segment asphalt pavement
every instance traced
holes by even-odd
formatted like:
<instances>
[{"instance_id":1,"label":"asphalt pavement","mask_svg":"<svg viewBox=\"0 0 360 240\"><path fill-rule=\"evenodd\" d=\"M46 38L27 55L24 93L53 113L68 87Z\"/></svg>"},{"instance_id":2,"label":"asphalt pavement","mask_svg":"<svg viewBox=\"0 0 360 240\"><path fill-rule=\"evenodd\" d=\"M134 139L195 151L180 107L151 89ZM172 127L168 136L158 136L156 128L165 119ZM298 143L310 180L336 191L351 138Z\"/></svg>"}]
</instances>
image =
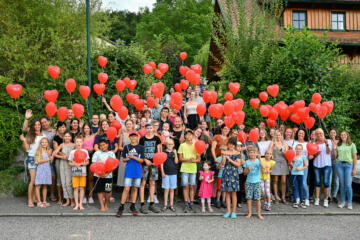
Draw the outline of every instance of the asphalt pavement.
<instances>
[{"instance_id":1,"label":"asphalt pavement","mask_svg":"<svg viewBox=\"0 0 360 240\"><path fill-rule=\"evenodd\" d=\"M170 217L124 217L120 219L113 217L102 217L9 217L1 218L0 231L2 240L15 239L36 239L40 240L45 239L59 239L63 240L72 239L86 240L105 239L160 239L262 239L324 239L328 240L335 239L348 240L355 239L359 239L359 231L358 226L359 220L359 216L265 216L265 220L260 220L255 217L249 220L242 216L235 220L231 219L224 219L220 217L185 217L178 218Z\"/></svg>"}]
</instances>

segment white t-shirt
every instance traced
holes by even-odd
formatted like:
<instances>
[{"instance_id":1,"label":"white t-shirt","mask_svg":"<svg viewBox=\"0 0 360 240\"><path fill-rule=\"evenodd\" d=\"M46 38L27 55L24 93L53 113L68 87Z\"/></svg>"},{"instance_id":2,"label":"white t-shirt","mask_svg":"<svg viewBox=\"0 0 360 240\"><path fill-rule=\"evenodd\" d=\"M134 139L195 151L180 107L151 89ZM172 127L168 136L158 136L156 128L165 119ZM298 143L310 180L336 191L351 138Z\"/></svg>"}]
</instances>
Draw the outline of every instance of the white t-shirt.
<instances>
[{"instance_id":1,"label":"white t-shirt","mask_svg":"<svg viewBox=\"0 0 360 240\"><path fill-rule=\"evenodd\" d=\"M72 176L87 176L86 167L87 166L81 166L80 168L74 167L72 167ZM69 155L69 159L67 160L72 161L74 162L74 154L77 149L75 149L71 151ZM86 149L82 149L80 150L86 153L86 156L87 154L86 160L89 159L88 151Z\"/></svg>"},{"instance_id":2,"label":"white t-shirt","mask_svg":"<svg viewBox=\"0 0 360 240\"><path fill-rule=\"evenodd\" d=\"M99 150L95 152L92 158L92 161L93 163L98 162L103 162L105 164L106 161L108 157L116 158L115 154L111 151L105 152L103 152ZM105 178L112 178L112 171L111 173ZM94 174L95 177L100 177L96 174Z\"/></svg>"},{"instance_id":3,"label":"white t-shirt","mask_svg":"<svg viewBox=\"0 0 360 240\"><path fill-rule=\"evenodd\" d=\"M40 143L40 140L43 138L47 138L44 136L36 136L34 143L30 144L30 145L27 151L28 152L28 156L33 157L35 157L35 154L38 147Z\"/></svg>"},{"instance_id":4,"label":"white t-shirt","mask_svg":"<svg viewBox=\"0 0 360 240\"><path fill-rule=\"evenodd\" d=\"M294 139L289 140L285 140L284 138L283 142L287 144L289 148L293 149L294 151L295 147L295 143L294 145L295 141Z\"/></svg>"},{"instance_id":5,"label":"white t-shirt","mask_svg":"<svg viewBox=\"0 0 360 240\"><path fill-rule=\"evenodd\" d=\"M259 152L261 156L265 156L266 151L268 150L271 143L271 141L269 140L265 141L259 141L257 142L259 147Z\"/></svg>"},{"instance_id":6,"label":"white t-shirt","mask_svg":"<svg viewBox=\"0 0 360 240\"><path fill-rule=\"evenodd\" d=\"M332 143L331 140L326 140L328 143L330 149L330 153L328 155L326 152L326 143L318 144L319 148L319 152L320 150L321 152L314 160L314 166L318 168L322 168L326 166L331 166L332 164L331 156L331 152L333 149Z\"/></svg>"}]
</instances>

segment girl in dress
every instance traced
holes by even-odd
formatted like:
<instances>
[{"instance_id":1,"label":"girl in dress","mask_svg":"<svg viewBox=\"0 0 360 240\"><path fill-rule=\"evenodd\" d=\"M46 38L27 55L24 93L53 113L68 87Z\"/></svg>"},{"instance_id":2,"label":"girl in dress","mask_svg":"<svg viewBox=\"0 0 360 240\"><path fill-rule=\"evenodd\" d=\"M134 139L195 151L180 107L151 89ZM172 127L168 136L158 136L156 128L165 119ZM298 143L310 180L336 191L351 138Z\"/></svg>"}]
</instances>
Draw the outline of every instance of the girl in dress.
<instances>
[{"instance_id":1,"label":"girl in dress","mask_svg":"<svg viewBox=\"0 0 360 240\"><path fill-rule=\"evenodd\" d=\"M94 143L95 135L91 133L91 127L88 123L84 123L82 130L83 141L83 145L82 148L88 151L90 158L89 160L91 161L92 157L92 155L94 152ZM88 186L89 197L88 201L89 205L94 203L93 196L93 191L92 191L94 184L94 176L93 172L88 170L87 168ZM83 201L83 205L87 203L87 201L86 197L84 197ZM89 162L88 167L88 169L91 163L91 162Z\"/></svg>"},{"instance_id":2,"label":"girl in dress","mask_svg":"<svg viewBox=\"0 0 360 240\"><path fill-rule=\"evenodd\" d=\"M236 150L237 142L237 138L230 138L227 145L228 150L222 152L222 157L221 166L225 166L222 174L221 191L226 192L226 201L227 211L224 216L224 218L229 218L231 215L231 218L237 218L236 212L237 202L237 197L236 192L240 191L239 180L239 168L241 164L241 157L240 153ZM232 212L231 209L231 200L232 202Z\"/></svg>"},{"instance_id":3,"label":"girl in dress","mask_svg":"<svg viewBox=\"0 0 360 240\"><path fill-rule=\"evenodd\" d=\"M199 180L202 181L200 186L199 195L200 199L201 197L202 211L204 214L205 210L205 199L207 199L208 207L209 212L213 212L213 210L211 207L211 198L213 195L213 184L212 184L214 180L214 171L210 171L210 162L206 160L203 164L203 171L199 171L199 176L200 174Z\"/></svg>"},{"instance_id":4,"label":"girl in dress","mask_svg":"<svg viewBox=\"0 0 360 240\"><path fill-rule=\"evenodd\" d=\"M36 175L35 180L36 194L38 201L37 206L42 208L49 207L50 205L47 201L47 185L51 185L52 183L50 163L53 160L52 151L49 144L49 140L45 137L44 137L40 140L40 144L36 151L35 156L35 162L37 165ZM42 192L43 202L41 202L40 193L40 189L42 185Z\"/></svg>"}]
</instances>

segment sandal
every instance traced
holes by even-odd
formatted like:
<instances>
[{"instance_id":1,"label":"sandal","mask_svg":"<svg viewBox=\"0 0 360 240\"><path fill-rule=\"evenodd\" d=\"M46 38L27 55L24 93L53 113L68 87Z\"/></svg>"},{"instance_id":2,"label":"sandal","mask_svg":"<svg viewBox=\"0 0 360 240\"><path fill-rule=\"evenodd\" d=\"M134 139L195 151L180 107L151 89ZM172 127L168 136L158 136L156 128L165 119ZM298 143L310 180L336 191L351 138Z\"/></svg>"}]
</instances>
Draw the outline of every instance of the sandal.
<instances>
[{"instance_id":1,"label":"sandal","mask_svg":"<svg viewBox=\"0 0 360 240\"><path fill-rule=\"evenodd\" d=\"M34 208L35 206L33 203L32 204L28 204L29 209L30 208Z\"/></svg>"},{"instance_id":2,"label":"sandal","mask_svg":"<svg viewBox=\"0 0 360 240\"><path fill-rule=\"evenodd\" d=\"M169 207L169 208L172 212L176 212L176 209L172 206Z\"/></svg>"},{"instance_id":3,"label":"sandal","mask_svg":"<svg viewBox=\"0 0 360 240\"><path fill-rule=\"evenodd\" d=\"M46 207L43 203L39 202L37 202L37 207L41 208L45 208Z\"/></svg>"},{"instance_id":4,"label":"sandal","mask_svg":"<svg viewBox=\"0 0 360 240\"><path fill-rule=\"evenodd\" d=\"M46 207L50 207L51 205L51 204L47 202L43 202L43 205Z\"/></svg>"},{"instance_id":5,"label":"sandal","mask_svg":"<svg viewBox=\"0 0 360 240\"><path fill-rule=\"evenodd\" d=\"M50 199L52 202L56 202L57 201L56 197L50 197Z\"/></svg>"},{"instance_id":6,"label":"sandal","mask_svg":"<svg viewBox=\"0 0 360 240\"><path fill-rule=\"evenodd\" d=\"M167 206L164 206L161 211L164 212L167 210Z\"/></svg>"},{"instance_id":7,"label":"sandal","mask_svg":"<svg viewBox=\"0 0 360 240\"><path fill-rule=\"evenodd\" d=\"M282 199L281 202L286 205L288 205L288 202L286 200Z\"/></svg>"}]
</instances>

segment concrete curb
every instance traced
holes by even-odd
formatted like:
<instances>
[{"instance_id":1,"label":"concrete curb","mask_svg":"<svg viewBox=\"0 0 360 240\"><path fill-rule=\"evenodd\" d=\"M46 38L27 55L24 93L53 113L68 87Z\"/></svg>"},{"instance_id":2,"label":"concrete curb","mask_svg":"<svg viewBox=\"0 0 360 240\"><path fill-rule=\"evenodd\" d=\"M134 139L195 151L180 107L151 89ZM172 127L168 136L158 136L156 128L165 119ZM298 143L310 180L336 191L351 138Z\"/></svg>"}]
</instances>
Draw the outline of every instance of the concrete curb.
<instances>
[{"instance_id":1,"label":"concrete curb","mask_svg":"<svg viewBox=\"0 0 360 240\"><path fill-rule=\"evenodd\" d=\"M106 213L0 213L0 217L115 217L115 212L108 212ZM279 213L271 212L263 212L262 215L265 216L360 216L360 212L322 212L300 213L302 212L297 213L293 213L277 212ZM170 214L164 213L159 214L140 214L136 217L216 217L223 216L224 213L168 213ZM132 216L132 213L124 213L123 216ZM237 216L246 216L246 213L238 213ZM255 218L257 214L253 214Z\"/></svg>"}]
</instances>

